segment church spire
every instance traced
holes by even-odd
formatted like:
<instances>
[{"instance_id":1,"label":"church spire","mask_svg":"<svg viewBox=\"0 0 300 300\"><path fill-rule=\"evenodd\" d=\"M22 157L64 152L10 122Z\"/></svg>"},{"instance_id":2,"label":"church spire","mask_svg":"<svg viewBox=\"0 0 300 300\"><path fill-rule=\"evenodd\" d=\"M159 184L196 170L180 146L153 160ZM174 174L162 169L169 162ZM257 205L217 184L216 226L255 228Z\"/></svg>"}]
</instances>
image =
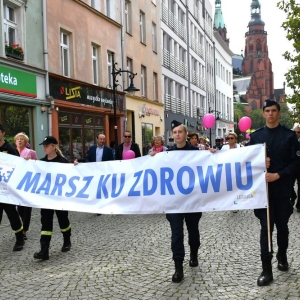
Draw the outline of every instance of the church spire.
<instances>
[{"instance_id":1,"label":"church spire","mask_svg":"<svg viewBox=\"0 0 300 300\"><path fill-rule=\"evenodd\" d=\"M222 10L221 5L221 0L216 0L215 3L215 7L214 26L214 30L218 32L228 46L229 46L229 39L227 39L227 30L224 22Z\"/></svg>"},{"instance_id":2,"label":"church spire","mask_svg":"<svg viewBox=\"0 0 300 300\"><path fill-rule=\"evenodd\" d=\"M226 27L225 26L222 11L221 4L221 0L216 0L215 3L215 12L214 23L214 27L215 29L222 28L222 29Z\"/></svg>"},{"instance_id":3,"label":"church spire","mask_svg":"<svg viewBox=\"0 0 300 300\"><path fill-rule=\"evenodd\" d=\"M248 27L255 25L260 25L264 26L265 24L261 19L261 6L259 0L252 0L252 2L250 6L251 12L251 19L249 23L248 22Z\"/></svg>"}]
</instances>

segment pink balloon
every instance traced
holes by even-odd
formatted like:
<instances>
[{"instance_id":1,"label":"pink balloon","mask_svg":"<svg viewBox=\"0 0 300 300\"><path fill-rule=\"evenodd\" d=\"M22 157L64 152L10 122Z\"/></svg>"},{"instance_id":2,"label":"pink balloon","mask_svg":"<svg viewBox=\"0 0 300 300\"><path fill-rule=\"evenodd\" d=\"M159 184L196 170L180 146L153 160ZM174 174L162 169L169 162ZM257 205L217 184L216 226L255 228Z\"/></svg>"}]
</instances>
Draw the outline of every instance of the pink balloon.
<instances>
[{"instance_id":1,"label":"pink balloon","mask_svg":"<svg viewBox=\"0 0 300 300\"><path fill-rule=\"evenodd\" d=\"M202 120L202 123L204 126L205 127L209 129L209 128L213 127L213 126L215 122L215 116L212 114L208 114L204 115L204 116Z\"/></svg>"},{"instance_id":2,"label":"pink balloon","mask_svg":"<svg viewBox=\"0 0 300 300\"><path fill-rule=\"evenodd\" d=\"M239 128L241 132L244 132L251 128L252 122L252 120L248 117L242 117L239 122L238 125Z\"/></svg>"},{"instance_id":3,"label":"pink balloon","mask_svg":"<svg viewBox=\"0 0 300 300\"><path fill-rule=\"evenodd\" d=\"M250 134L248 133L245 135L246 139L250 139Z\"/></svg>"},{"instance_id":4,"label":"pink balloon","mask_svg":"<svg viewBox=\"0 0 300 300\"><path fill-rule=\"evenodd\" d=\"M135 158L135 152L131 150L129 150L123 153L123 160L126 160Z\"/></svg>"}]
</instances>

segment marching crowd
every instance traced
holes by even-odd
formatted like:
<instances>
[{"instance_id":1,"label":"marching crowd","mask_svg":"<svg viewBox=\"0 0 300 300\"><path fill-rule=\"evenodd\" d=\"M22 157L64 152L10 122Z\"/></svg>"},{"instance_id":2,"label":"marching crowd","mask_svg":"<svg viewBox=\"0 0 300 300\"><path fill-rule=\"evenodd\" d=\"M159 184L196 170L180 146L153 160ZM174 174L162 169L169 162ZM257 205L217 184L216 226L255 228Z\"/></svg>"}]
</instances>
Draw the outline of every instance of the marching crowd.
<instances>
[{"instance_id":1,"label":"marching crowd","mask_svg":"<svg viewBox=\"0 0 300 300\"><path fill-rule=\"evenodd\" d=\"M261 225L260 236L260 252L262 267L262 271L257 281L258 286L265 286L270 284L273 280L272 264L273 252L272 234L275 225L277 229L277 244L278 248L276 256L278 263L277 267L281 271L287 271L289 267L287 255L289 231L288 226L289 219L293 211L293 206L298 197L296 208L300 213L300 206L299 191L296 195L293 187L296 179L299 185L300 175L299 169L300 165L300 127L298 126L291 130L280 124L279 120L281 113L280 105L274 100L269 99L264 102L262 114L265 119L266 125L252 133L250 139L245 146L265 143L267 151L265 163L266 167L266 182L268 186L269 207L262 209L255 209L254 213ZM180 282L184 279L183 262L185 257L183 224L185 220L187 228L190 251L189 267L198 267L198 252L200 245L199 223L203 212L195 212L193 213L179 213L165 214L171 229L171 244L172 256L175 266L175 271L172 277L172 282ZM187 132L187 128L180 122L173 120L171 125L174 142L173 146L165 146L161 136L154 136L152 140L152 147L148 153L151 157L163 151L172 151L183 150L187 151L204 150L210 151L213 155L218 152L236 148L241 146L237 141L237 135L233 132L227 133L224 144L223 138L217 137L212 148L204 137L198 137L197 133ZM63 243L61 251L65 252L71 250L71 226L67 211L52 210L42 208L41 213L41 224L40 251L33 254L35 259L49 260L49 249L53 228L53 215L56 214L63 237ZM97 137L97 144L89 148L85 162L96 162L127 159L129 150L135 158L140 157L141 153L138 145L132 141L131 131L125 131L123 135L124 141L114 149L105 145L105 135L100 133ZM2 217L2 211L5 211L16 237L16 242L12 251L19 251L23 249L30 223L31 208L19 206L18 208L10 204L0 203L0 224ZM27 148L28 136L24 133L19 133L14 137L15 148L4 140L5 133L4 128L0 124L0 152L20 156L26 159L37 159L35 151ZM69 163L58 148L58 142L54 136L47 136L40 145L44 146L45 157L40 160L47 162ZM79 164L75 159L74 165ZM271 242L268 236L270 232Z\"/></svg>"}]
</instances>

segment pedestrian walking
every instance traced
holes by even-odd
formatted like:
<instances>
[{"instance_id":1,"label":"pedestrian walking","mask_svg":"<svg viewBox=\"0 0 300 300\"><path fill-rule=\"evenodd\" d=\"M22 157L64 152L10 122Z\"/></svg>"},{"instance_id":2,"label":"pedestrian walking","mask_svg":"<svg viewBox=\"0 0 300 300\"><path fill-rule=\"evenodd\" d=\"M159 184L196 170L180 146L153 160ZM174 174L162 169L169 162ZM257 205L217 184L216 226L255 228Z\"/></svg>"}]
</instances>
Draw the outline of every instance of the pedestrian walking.
<instances>
[{"instance_id":1,"label":"pedestrian walking","mask_svg":"<svg viewBox=\"0 0 300 300\"><path fill-rule=\"evenodd\" d=\"M278 123L281 112L279 103L271 99L267 99L263 105L263 110L262 114L265 119L266 125L251 134L250 145L266 143L267 151L266 166L267 170L266 177L266 181L268 185L270 230L271 240L271 252L269 252L268 245L268 222L267 209L254 209L255 216L260 220L261 229L260 232L260 243L262 267L262 272L257 281L257 286L268 286L273 280L272 263L273 252L272 235L275 223L277 230L277 240L278 250L276 255L277 261L277 268L281 271L287 271L289 267L287 259L287 251L289 239L289 233L288 222L293 210L290 200L290 184L292 175L299 166L299 146L295 132Z\"/></svg>"},{"instance_id":2,"label":"pedestrian walking","mask_svg":"<svg viewBox=\"0 0 300 300\"><path fill-rule=\"evenodd\" d=\"M124 142L119 145L118 146L116 149L116 160L123 160L123 155L126 151L131 150L135 153L135 158L140 157L141 157L141 153L138 144L135 143L131 141L132 136L130 131L125 131L123 135L124 139Z\"/></svg>"},{"instance_id":3,"label":"pedestrian walking","mask_svg":"<svg viewBox=\"0 0 300 300\"><path fill-rule=\"evenodd\" d=\"M166 214L166 217L170 224L171 230L171 246L175 268L175 272L172 277L172 282L180 282L184 279L183 267L183 263L185 255L184 242L184 230L183 225L184 219L186 224L188 232L188 241L190 248L190 255L189 266L194 267L198 266L198 251L200 244L199 221L202 215L201 211L194 213L174 213ZM171 148L167 151L186 150L199 150L199 148L191 145L187 142L187 128L180 122L175 120L171 123L172 133L176 144Z\"/></svg>"},{"instance_id":4,"label":"pedestrian walking","mask_svg":"<svg viewBox=\"0 0 300 300\"><path fill-rule=\"evenodd\" d=\"M27 160L32 159L37 160L38 158L36 153L37 152L26 147L27 146L29 142L29 137L23 132L19 132L21 133L16 134L14 138L14 142L16 146L17 151L18 151L20 156ZM22 220L23 226L23 232L24 240L27 240L27 232L29 229L31 217L32 209L31 207L21 206L19 204L18 208L18 212Z\"/></svg>"},{"instance_id":5,"label":"pedestrian walking","mask_svg":"<svg viewBox=\"0 0 300 300\"><path fill-rule=\"evenodd\" d=\"M298 169L294 175L293 173L291 184L291 200L292 206L294 206L296 201L296 208L297 212L300 212L300 192L299 188L300 182L300 169ZM295 131L298 141L299 145L300 143L300 125L296 125L293 129ZM297 192L296 194L294 186L296 182L296 180L297 182Z\"/></svg>"},{"instance_id":6,"label":"pedestrian walking","mask_svg":"<svg viewBox=\"0 0 300 300\"><path fill-rule=\"evenodd\" d=\"M41 208L41 224L42 224L40 241L41 249L39 252L34 253L34 258L36 259L49 260L49 248L52 235L53 231L53 217L55 212L58 219L59 226L61 231L63 235L63 245L61 249L62 252L70 251L71 247L71 226L68 217L68 211L54 210ZM58 143L55 137L51 136L46 136L41 144L39 144L44 146L45 157L40 160L47 162L66 163L70 162L63 156L61 151L58 147ZM74 162L75 165L78 162Z\"/></svg>"},{"instance_id":7,"label":"pedestrian walking","mask_svg":"<svg viewBox=\"0 0 300 300\"><path fill-rule=\"evenodd\" d=\"M16 238L16 242L13 248L13 251L20 251L22 250L24 245L23 228L20 218L15 205L3 203L0 203L0 223L1 223L3 211L5 211L6 214L8 218L12 229L15 234ZM5 131L1 123L0 125L0 152L13 155L19 156L17 150L4 139L5 133Z\"/></svg>"}]
</instances>

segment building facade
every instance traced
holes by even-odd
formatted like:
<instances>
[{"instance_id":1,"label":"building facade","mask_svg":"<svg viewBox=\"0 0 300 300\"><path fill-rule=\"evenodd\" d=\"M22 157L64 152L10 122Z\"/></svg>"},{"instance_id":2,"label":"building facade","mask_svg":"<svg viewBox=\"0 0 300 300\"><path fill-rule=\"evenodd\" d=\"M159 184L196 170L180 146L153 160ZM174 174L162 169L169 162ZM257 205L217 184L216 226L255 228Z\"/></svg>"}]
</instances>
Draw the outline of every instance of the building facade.
<instances>
[{"instance_id":1,"label":"building facade","mask_svg":"<svg viewBox=\"0 0 300 300\"><path fill-rule=\"evenodd\" d=\"M156 0L138 1L124 0L124 24L123 28L124 44L124 64L123 69L137 73L133 81L135 87L140 90L133 95L126 94L126 115L124 121L124 130L130 130L134 141L139 144L142 155L146 155L151 145L151 140L154 135L164 135L164 108L161 93L161 60L160 37L160 1ZM130 79L127 74L123 80L123 85L128 87L130 83Z\"/></svg>"},{"instance_id":2,"label":"building facade","mask_svg":"<svg viewBox=\"0 0 300 300\"><path fill-rule=\"evenodd\" d=\"M224 137L226 133L234 131L233 97L233 86L232 63L232 58L234 54L229 48L229 40L227 37L227 32L222 11L221 0L215 0L215 7L214 29L215 55L215 65L216 87L216 97L215 106L213 110L216 116L216 136L220 137Z\"/></svg>"},{"instance_id":3,"label":"building facade","mask_svg":"<svg viewBox=\"0 0 300 300\"><path fill-rule=\"evenodd\" d=\"M63 153L69 160L78 159L84 159L90 146L94 144L98 133L105 133L108 146L114 139L114 103L116 103L117 128L122 128L122 124L125 113L125 105L124 92L118 88L115 99L112 87L113 56L119 67L122 65L121 20L119 1L67 0L63 1L57 0L47 1L47 61L49 76L49 93L50 99L49 116L51 133L59 139L60 147Z\"/></svg>"},{"instance_id":4,"label":"building facade","mask_svg":"<svg viewBox=\"0 0 300 300\"><path fill-rule=\"evenodd\" d=\"M13 144L13 136L19 132L24 132L29 136L31 148L37 150L39 156L43 155L43 151L38 145L48 133L48 124L46 108L47 101L46 96L46 72L44 67L43 46L43 1L31 1L31 2L19 0L5 0L0 2L0 94L0 122L3 126L6 132L6 139ZM32 32L32 28L35 28L33 36Z\"/></svg>"},{"instance_id":5,"label":"building facade","mask_svg":"<svg viewBox=\"0 0 300 300\"><path fill-rule=\"evenodd\" d=\"M168 140L171 136L171 123L173 119L180 121L186 125L189 131L194 131L201 135L209 135L209 131L202 125L201 119L204 114L208 113L215 103L214 53L212 22L212 6L208 0L183 1L173 0L163 0L161 10L162 64L163 86L163 98L165 106L165 139Z\"/></svg>"}]
</instances>

